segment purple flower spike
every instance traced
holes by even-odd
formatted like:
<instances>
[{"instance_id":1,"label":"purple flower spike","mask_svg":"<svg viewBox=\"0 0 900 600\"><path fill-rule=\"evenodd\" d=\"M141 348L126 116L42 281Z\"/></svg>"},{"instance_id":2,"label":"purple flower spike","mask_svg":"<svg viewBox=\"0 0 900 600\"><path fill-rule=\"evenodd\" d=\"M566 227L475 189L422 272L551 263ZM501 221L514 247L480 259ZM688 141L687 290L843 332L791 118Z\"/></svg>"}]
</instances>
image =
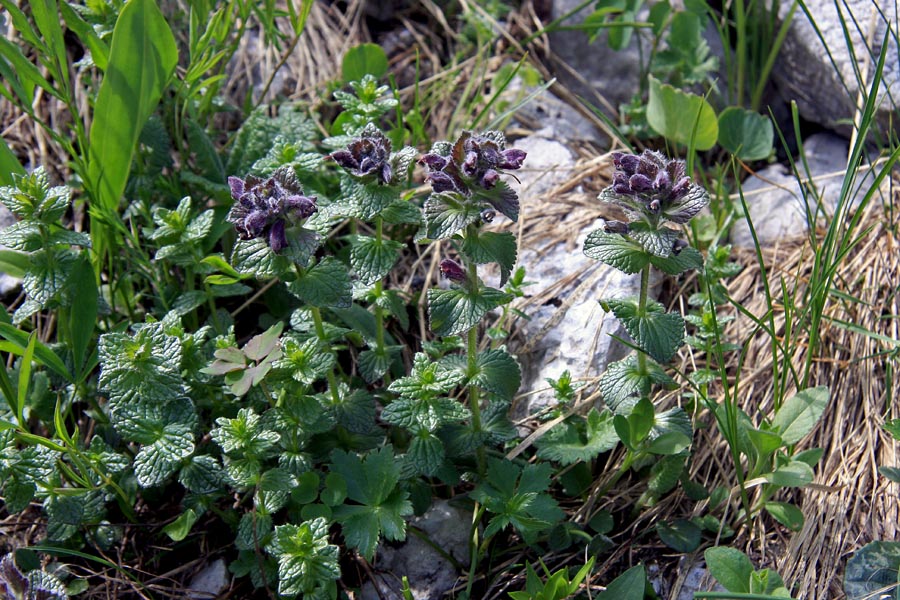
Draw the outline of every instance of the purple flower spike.
<instances>
[{"instance_id":1,"label":"purple flower spike","mask_svg":"<svg viewBox=\"0 0 900 600\"><path fill-rule=\"evenodd\" d=\"M708 202L708 194L701 188L693 184L687 175L684 162L680 160L671 160L658 152L646 150L639 155L614 152L612 156L615 168L612 185L601 193L601 199L620 205L631 220L646 220L656 227L660 219L684 224L698 213Z\"/></svg>"},{"instance_id":2,"label":"purple flower spike","mask_svg":"<svg viewBox=\"0 0 900 600\"><path fill-rule=\"evenodd\" d=\"M364 180L375 180L382 184L390 184L392 180L392 170L389 162L391 149L390 141L378 128L370 124L363 129L361 136L350 143L346 150L341 150L331 153L329 157L355 177Z\"/></svg>"},{"instance_id":3,"label":"purple flower spike","mask_svg":"<svg viewBox=\"0 0 900 600\"><path fill-rule=\"evenodd\" d=\"M236 177L229 177L228 182L235 202L226 219L234 225L239 237L244 240L259 238L265 239L274 252L278 253L288 246L286 231L287 227L309 217L317 211L316 198L302 195L302 190L292 167L280 167L266 180L251 175L242 180Z\"/></svg>"},{"instance_id":4,"label":"purple flower spike","mask_svg":"<svg viewBox=\"0 0 900 600\"><path fill-rule=\"evenodd\" d=\"M443 259L440 263L439 267L443 276L450 280L459 283L467 281L467 275L463 267L453 260L449 259Z\"/></svg>"},{"instance_id":5,"label":"purple flower spike","mask_svg":"<svg viewBox=\"0 0 900 600\"><path fill-rule=\"evenodd\" d=\"M498 166L502 169L509 170L513 170L521 168L527 153L521 149L507 149L501 153L501 160Z\"/></svg>"}]
</instances>

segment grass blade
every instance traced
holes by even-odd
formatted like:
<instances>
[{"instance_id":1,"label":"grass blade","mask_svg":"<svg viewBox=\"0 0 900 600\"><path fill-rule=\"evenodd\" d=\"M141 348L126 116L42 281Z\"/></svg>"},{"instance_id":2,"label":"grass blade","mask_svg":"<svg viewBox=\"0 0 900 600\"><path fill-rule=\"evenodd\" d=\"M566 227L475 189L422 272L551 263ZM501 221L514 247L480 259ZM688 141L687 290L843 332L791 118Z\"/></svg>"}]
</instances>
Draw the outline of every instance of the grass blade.
<instances>
[{"instance_id":1,"label":"grass blade","mask_svg":"<svg viewBox=\"0 0 900 600\"><path fill-rule=\"evenodd\" d=\"M90 147L88 177L94 201L105 216L114 213L126 184L136 143L144 125L157 106L177 63L178 54L174 36L154 0L131 0L121 11L114 30L107 70L99 89L90 134Z\"/></svg>"}]
</instances>

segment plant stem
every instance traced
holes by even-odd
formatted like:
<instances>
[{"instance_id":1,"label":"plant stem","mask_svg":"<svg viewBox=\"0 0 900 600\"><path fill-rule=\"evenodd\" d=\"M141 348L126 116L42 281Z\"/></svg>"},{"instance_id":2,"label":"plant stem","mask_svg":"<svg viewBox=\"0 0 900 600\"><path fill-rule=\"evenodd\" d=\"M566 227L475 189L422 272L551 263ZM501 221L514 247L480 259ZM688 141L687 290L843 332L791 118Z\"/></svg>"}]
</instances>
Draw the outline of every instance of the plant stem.
<instances>
[{"instance_id":1,"label":"plant stem","mask_svg":"<svg viewBox=\"0 0 900 600\"><path fill-rule=\"evenodd\" d=\"M646 316L649 290L650 264L644 266L641 272L641 283L639 299L638 314L641 318ZM640 375L645 376L648 374L646 355L644 352L637 351L638 371ZM644 398L649 398L649 385L640 397Z\"/></svg>"},{"instance_id":2,"label":"plant stem","mask_svg":"<svg viewBox=\"0 0 900 600\"><path fill-rule=\"evenodd\" d=\"M374 310L376 337L376 353L380 356L386 356L384 336L384 310L379 302L383 294L383 281L379 279L374 285L374 293L375 299L374 306ZM375 239L379 245L382 243L383 229L383 218L379 215L374 219L375 229ZM390 384L390 368L382 375L385 387Z\"/></svg>"},{"instance_id":3,"label":"plant stem","mask_svg":"<svg viewBox=\"0 0 900 600\"><path fill-rule=\"evenodd\" d=\"M320 308L311 306L310 311L312 316L317 337L322 344L327 344L328 342L325 332ZM334 372L334 366L327 371L326 376L327 381L332 398L333 404L339 404L340 400L336 378ZM331 352L330 348L328 351Z\"/></svg>"}]
</instances>

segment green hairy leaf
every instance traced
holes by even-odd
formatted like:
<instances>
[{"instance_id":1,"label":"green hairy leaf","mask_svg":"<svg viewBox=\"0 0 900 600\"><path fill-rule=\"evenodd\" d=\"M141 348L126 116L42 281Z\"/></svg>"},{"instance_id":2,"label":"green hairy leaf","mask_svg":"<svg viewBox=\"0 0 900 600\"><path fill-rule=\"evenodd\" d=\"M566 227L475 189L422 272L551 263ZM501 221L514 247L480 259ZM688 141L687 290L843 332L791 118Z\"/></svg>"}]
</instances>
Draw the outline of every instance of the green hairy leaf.
<instances>
[{"instance_id":1,"label":"green hairy leaf","mask_svg":"<svg viewBox=\"0 0 900 600\"><path fill-rule=\"evenodd\" d=\"M501 270L500 286L505 285L515 264L517 253L517 244L515 236L509 232L478 232L476 236L465 236L461 250L468 258L477 264L484 264L492 262L499 263Z\"/></svg>"},{"instance_id":2,"label":"green hairy leaf","mask_svg":"<svg viewBox=\"0 0 900 600\"><path fill-rule=\"evenodd\" d=\"M396 262L399 256L399 251L403 248L403 244L392 240L378 239L366 236L355 236L351 239L350 260L350 267L359 277L363 283L370 284L381 279L387 275Z\"/></svg>"},{"instance_id":3,"label":"green hairy leaf","mask_svg":"<svg viewBox=\"0 0 900 600\"><path fill-rule=\"evenodd\" d=\"M572 417L554 427L537 441L538 457L557 462L564 466L581 461L591 461L600 454L610 450L618 443L619 439L613 426L612 415L609 411L599 412L593 407L585 419Z\"/></svg>"},{"instance_id":4,"label":"green hairy leaf","mask_svg":"<svg viewBox=\"0 0 900 600\"><path fill-rule=\"evenodd\" d=\"M278 594L286 596L304 595L306 597L317 597L321 594L331 593L340 574L338 559L339 550L337 546L328 543L328 522L323 518L317 518L298 525L289 524L276 526L272 540L266 549L278 559Z\"/></svg>"},{"instance_id":5,"label":"green hairy leaf","mask_svg":"<svg viewBox=\"0 0 900 600\"><path fill-rule=\"evenodd\" d=\"M629 334L640 347L655 360L660 363L666 363L673 357L678 348L682 345L684 336L684 322L680 315L673 313L667 313L660 303L653 301L648 301L646 315L640 315L638 310L639 306L637 299L614 300L603 301L604 308L612 311L625 327Z\"/></svg>"},{"instance_id":6,"label":"green hairy leaf","mask_svg":"<svg viewBox=\"0 0 900 600\"><path fill-rule=\"evenodd\" d=\"M299 279L290 283L288 287L291 292L310 306L323 308L328 307L346 307L350 305L351 299L351 282L346 267L336 259L327 256L310 269L306 270Z\"/></svg>"},{"instance_id":7,"label":"green hairy leaf","mask_svg":"<svg viewBox=\"0 0 900 600\"><path fill-rule=\"evenodd\" d=\"M398 487L400 476L400 467L389 445L371 453L363 460L356 455L337 450L332 453L332 472L341 475L347 483L347 498L357 503L337 506L334 511L335 518L341 523L346 541L369 559L373 557L380 534L390 540L398 541L405 538L406 524L404 517L413 514L408 492Z\"/></svg>"},{"instance_id":8,"label":"green hairy leaf","mask_svg":"<svg viewBox=\"0 0 900 600\"><path fill-rule=\"evenodd\" d=\"M480 286L476 289L454 288L444 290L432 288L428 290L428 302L430 325L435 334L439 336L455 335L464 332L478 324L483 316L493 309L511 300L511 296L497 289Z\"/></svg>"}]
</instances>

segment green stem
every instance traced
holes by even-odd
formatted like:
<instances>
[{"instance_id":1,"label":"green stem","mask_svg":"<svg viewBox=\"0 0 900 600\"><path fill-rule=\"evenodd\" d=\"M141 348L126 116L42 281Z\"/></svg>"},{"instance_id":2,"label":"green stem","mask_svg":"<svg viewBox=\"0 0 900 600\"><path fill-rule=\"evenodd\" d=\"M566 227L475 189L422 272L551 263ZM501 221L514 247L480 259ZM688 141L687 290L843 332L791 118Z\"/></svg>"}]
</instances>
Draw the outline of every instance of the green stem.
<instances>
[{"instance_id":1,"label":"green stem","mask_svg":"<svg viewBox=\"0 0 900 600\"><path fill-rule=\"evenodd\" d=\"M376 353L380 356L386 356L384 329L384 310L379 302L383 295L383 280L377 280L374 285L374 294L375 298L374 307L374 311L376 335ZM383 238L383 219L380 215L375 217L375 238L380 245ZM383 374L383 379L385 386L390 385L390 372L389 370Z\"/></svg>"},{"instance_id":2,"label":"green stem","mask_svg":"<svg viewBox=\"0 0 900 600\"><path fill-rule=\"evenodd\" d=\"M319 307L309 307L312 316L317 337L321 343L326 344L328 341L325 333L322 315ZM336 405L340 403L340 398L336 378L334 372L334 366L325 374L333 402Z\"/></svg>"},{"instance_id":3,"label":"green stem","mask_svg":"<svg viewBox=\"0 0 900 600\"><path fill-rule=\"evenodd\" d=\"M641 283L639 299L638 314L641 317L645 317L647 313L647 305L649 292L650 266L648 263L641 271ZM643 377L648 375L646 355L644 352L637 351L638 371ZM648 391L642 394L642 398L649 398L649 387Z\"/></svg>"},{"instance_id":4,"label":"green stem","mask_svg":"<svg viewBox=\"0 0 900 600\"><path fill-rule=\"evenodd\" d=\"M472 589L475 579L475 574L479 561L479 552L478 527L485 510L484 507L476 502L474 509L472 525L469 538L470 550L470 565L466 587L466 597L471 598Z\"/></svg>"}]
</instances>

